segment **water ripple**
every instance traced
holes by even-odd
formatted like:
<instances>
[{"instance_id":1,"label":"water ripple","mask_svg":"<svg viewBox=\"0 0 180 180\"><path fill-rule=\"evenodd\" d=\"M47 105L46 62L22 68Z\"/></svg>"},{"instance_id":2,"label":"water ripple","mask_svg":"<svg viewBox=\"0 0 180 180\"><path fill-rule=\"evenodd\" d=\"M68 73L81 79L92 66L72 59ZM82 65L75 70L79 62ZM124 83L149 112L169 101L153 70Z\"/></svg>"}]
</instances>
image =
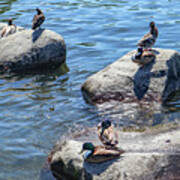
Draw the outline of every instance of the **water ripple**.
<instances>
[{"instance_id":1,"label":"water ripple","mask_svg":"<svg viewBox=\"0 0 180 180\"><path fill-rule=\"evenodd\" d=\"M56 0L46 0L42 1L30 0L9 0L0 2L1 21L6 22L9 17L13 17L16 24L27 28L31 27L32 20L36 7L40 7L46 15L46 20L42 26L60 33L64 37L67 47L67 64L70 70L69 72L57 73L57 72L31 77L19 77L0 79L0 109L1 113L0 120L0 140L1 144L0 155L0 179L19 179L34 180L39 178L39 173L47 154L59 137L68 131L75 130L80 126L94 126L99 121L105 118L109 118L116 121L119 126L134 126L153 125L170 121L179 122L179 95L176 95L166 108L159 112L148 111L140 109L133 111L137 108L135 104L128 105L123 104L121 109L117 109L113 107L107 107L106 111L91 106L85 103L80 90L83 82L91 75L114 61L129 51L136 48L137 41L148 31L149 21L154 20L159 28L159 36L156 47L180 50L178 40L180 24L179 13L180 4L178 0L170 1L140 1L112 0L108 1L104 0L64 0L60 1Z\"/></svg>"}]
</instances>

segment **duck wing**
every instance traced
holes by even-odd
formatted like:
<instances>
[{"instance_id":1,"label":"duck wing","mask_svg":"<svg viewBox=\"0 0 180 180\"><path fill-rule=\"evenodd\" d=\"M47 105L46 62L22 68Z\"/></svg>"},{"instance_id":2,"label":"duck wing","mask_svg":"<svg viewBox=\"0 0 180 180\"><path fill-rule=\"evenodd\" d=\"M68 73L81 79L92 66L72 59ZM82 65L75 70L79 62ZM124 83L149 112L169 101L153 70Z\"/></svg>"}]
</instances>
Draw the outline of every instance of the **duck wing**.
<instances>
[{"instance_id":1,"label":"duck wing","mask_svg":"<svg viewBox=\"0 0 180 180\"><path fill-rule=\"evenodd\" d=\"M106 148L102 146L96 146L96 147L93 154L95 156L109 156L107 155L112 156L118 156L125 152L124 150L116 148L117 149L113 148Z\"/></svg>"},{"instance_id":2,"label":"duck wing","mask_svg":"<svg viewBox=\"0 0 180 180\"><path fill-rule=\"evenodd\" d=\"M155 43L155 39L153 35L150 33L149 33L144 36L143 37L138 43L138 46L143 47L150 47Z\"/></svg>"},{"instance_id":3,"label":"duck wing","mask_svg":"<svg viewBox=\"0 0 180 180\"><path fill-rule=\"evenodd\" d=\"M38 27L44 22L45 18L46 17L42 14L38 15L35 15L32 22L33 22L32 27L32 29L36 29Z\"/></svg>"}]
</instances>

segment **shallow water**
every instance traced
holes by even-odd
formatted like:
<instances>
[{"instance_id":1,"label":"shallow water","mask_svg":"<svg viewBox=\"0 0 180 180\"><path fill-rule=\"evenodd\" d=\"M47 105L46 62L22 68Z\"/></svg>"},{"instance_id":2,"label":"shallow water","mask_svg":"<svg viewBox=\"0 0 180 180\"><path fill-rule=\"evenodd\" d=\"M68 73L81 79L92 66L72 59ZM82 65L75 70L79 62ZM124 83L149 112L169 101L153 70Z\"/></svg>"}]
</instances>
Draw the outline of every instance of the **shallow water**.
<instances>
[{"instance_id":1,"label":"shallow water","mask_svg":"<svg viewBox=\"0 0 180 180\"><path fill-rule=\"evenodd\" d=\"M3 22L10 17L15 18L15 24L28 28L31 27L32 18L35 13L34 8L41 7L47 17L43 27L53 30L59 33L64 37L67 47L67 64L70 70L69 72L45 74L32 76L8 78L0 78L0 112L1 110L0 123L0 180L34 180L39 179L40 172L48 153L58 138L68 131L76 129L79 125L84 126L91 126L97 124L98 121L108 116L117 119L120 126L132 126L153 125L173 121L180 123L179 115L180 99L179 92L170 104L171 108L163 108L159 111L148 114L142 108L135 113L133 110L133 103L130 107L126 105L121 109L113 112L111 107L106 111L101 111L101 107L97 110L96 108L85 103L80 90L82 84L87 77L98 71L114 61L118 58L136 47L136 43L143 34L148 31L148 24L152 19L156 22L160 32L156 47L180 50L180 41L178 41L180 25L180 16L179 14L180 4L178 0L141 1L111 0L107 1L103 0L70 0L66 1L48 0L39 1L31 0L0 1L0 21ZM147 123L148 119L155 118L160 120Z\"/></svg>"}]
</instances>

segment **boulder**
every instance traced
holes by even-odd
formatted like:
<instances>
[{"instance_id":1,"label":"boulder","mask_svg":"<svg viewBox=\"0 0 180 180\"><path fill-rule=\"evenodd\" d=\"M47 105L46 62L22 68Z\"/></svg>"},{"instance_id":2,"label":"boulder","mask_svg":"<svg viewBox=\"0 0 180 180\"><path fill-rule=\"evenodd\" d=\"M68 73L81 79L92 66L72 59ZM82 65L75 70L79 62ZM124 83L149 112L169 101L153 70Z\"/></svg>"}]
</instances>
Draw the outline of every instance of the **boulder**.
<instances>
[{"instance_id":1,"label":"boulder","mask_svg":"<svg viewBox=\"0 0 180 180\"><path fill-rule=\"evenodd\" d=\"M89 77L86 81L82 86L82 92L84 97L86 101L92 104L98 104L110 101L112 100L124 102L147 101L152 101L161 103L165 103L173 93L180 89L180 55L177 51L168 49L153 49L156 55L156 59L152 62L142 67L132 61L131 58L137 51L132 51L128 53L104 69L93 75Z\"/></svg>"},{"instance_id":2,"label":"boulder","mask_svg":"<svg viewBox=\"0 0 180 180\"><path fill-rule=\"evenodd\" d=\"M52 31L43 29L39 29L35 31L31 30L25 30L16 32L16 33L0 39L0 73L8 73L10 72L19 74L27 72L36 71L40 71L46 69L54 69L58 67L65 62L66 56L66 48L65 43L62 37L58 34Z\"/></svg>"},{"instance_id":3,"label":"boulder","mask_svg":"<svg viewBox=\"0 0 180 180\"><path fill-rule=\"evenodd\" d=\"M50 168L55 177L59 180L61 179L66 180L103 180L101 179L110 180L123 180L127 179L129 180L133 179L140 180L166 180L179 179L180 175L180 139L178 138L180 135L180 129L177 127L170 130L164 130L160 132L157 130L151 131L147 131L142 133L138 132L122 132L118 131L120 145L118 146L125 150L125 153L120 156L120 158L102 163L90 163L84 162L82 155L78 153L81 151L82 143L85 141L91 141L95 144L100 144L97 139L88 138L92 136L85 137L88 131L87 130L85 134L81 134L78 132L80 138L66 140L58 142L57 144L49 156ZM95 132L91 129L91 133L94 135Z\"/></svg>"}]
</instances>

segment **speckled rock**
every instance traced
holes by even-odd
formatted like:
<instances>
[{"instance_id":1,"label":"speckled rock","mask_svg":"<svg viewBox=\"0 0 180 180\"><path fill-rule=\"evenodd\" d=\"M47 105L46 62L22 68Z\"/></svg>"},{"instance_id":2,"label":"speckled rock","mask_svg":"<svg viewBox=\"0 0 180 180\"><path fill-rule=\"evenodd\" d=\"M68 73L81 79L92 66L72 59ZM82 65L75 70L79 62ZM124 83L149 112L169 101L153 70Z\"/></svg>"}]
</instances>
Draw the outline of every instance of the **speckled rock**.
<instances>
[{"instance_id":1,"label":"speckled rock","mask_svg":"<svg viewBox=\"0 0 180 180\"><path fill-rule=\"evenodd\" d=\"M165 103L172 94L174 92L180 89L180 55L177 51L168 49L153 49L156 54L156 60L142 67L139 66L131 60L132 55L134 55L136 51L132 51L127 54L116 61L104 69L93 75L89 77L86 81L82 86L83 95L86 101L93 104L103 103L111 100L127 102L133 102L137 100L152 101Z\"/></svg>"},{"instance_id":2,"label":"speckled rock","mask_svg":"<svg viewBox=\"0 0 180 180\"><path fill-rule=\"evenodd\" d=\"M52 152L49 159L51 170L55 177L59 180L102 180L102 179L109 180L145 180L170 180L179 179L180 175L180 139L178 138L180 135L180 130L178 127L167 131L167 130L159 132L157 131L140 133L136 132L132 133L128 132L119 132L119 137L120 147L126 151L119 159L113 160L107 162L96 164L88 163L84 162L83 157L79 153L81 149L83 141L81 140L67 140L58 143ZM95 144L99 144L99 142L95 139L91 141ZM80 137L85 136L84 134L79 134ZM88 136L88 141L90 141Z\"/></svg>"},{"instance_id":3,"label":"speckled rock","mask_svg":"<svg viewBox=\"0 0 180 180\"><path fill-rule=\"evenodd\" d=\"M32 71L40 71L46 69L54 69L58 67L65 62L66 56L66 48L65 43L62 37L58 34L52 31L43 29L39 29L35 31L31 30L24 30L16 33L4 38L0 39L0 72L3 73L9 73L9 72L21 74L22 73Z\"/></svg>"}]
</instances>

